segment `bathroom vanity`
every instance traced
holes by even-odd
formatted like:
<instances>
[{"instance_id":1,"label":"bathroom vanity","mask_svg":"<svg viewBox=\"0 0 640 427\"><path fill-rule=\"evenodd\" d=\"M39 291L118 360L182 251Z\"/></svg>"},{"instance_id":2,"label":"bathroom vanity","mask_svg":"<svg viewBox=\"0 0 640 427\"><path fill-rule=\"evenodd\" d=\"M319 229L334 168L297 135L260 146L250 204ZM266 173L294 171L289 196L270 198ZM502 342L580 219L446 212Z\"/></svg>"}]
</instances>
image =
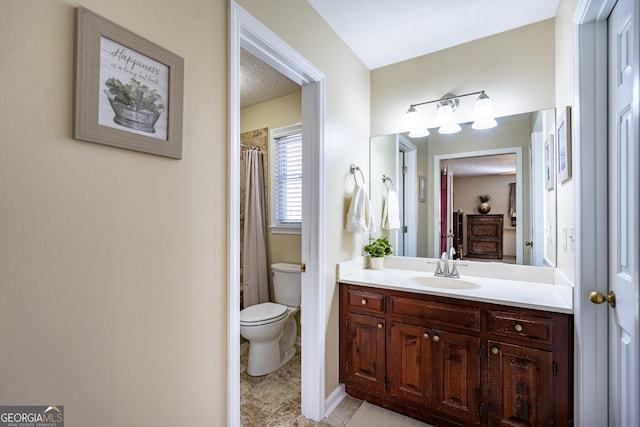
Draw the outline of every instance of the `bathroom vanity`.
<instances>
[{"instance_id":1,"label":"bathroom vanity","mask_svg":"<svg viewBox=\"0 0 640 427\"><path fill-rule=\"evenodd\" d=\"M386 268L381 271L362 270L340 277L340 378L348 394L427 422L443 426L502 425L515 426L572 425L572 395L573 319L570 301L553 285L484 277L464 277L457 279L436 278L429 272Z\"/></svg>"}]
</instances>

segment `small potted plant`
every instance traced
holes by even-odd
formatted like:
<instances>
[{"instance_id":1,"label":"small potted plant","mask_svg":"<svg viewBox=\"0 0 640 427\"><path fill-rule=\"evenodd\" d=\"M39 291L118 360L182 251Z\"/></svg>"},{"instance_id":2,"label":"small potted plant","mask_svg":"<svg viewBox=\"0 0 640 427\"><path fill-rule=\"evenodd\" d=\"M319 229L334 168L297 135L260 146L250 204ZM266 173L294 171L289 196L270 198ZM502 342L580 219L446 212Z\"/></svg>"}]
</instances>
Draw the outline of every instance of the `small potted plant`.
<instances>
[{"instance_id":1,"label":"small potted plant","mask_svg":"<svg viewBox=\"0 0 640 427\"><path fill-rule=\"evenodd\" d=\"M152 89L142 84L135 79L131 77L129 84L124 84L119 80L113 77L106 80L105 84L108 89L104 91L115 113L114 120L119 125L149 133L155 133L155 124L165 107L160 96L155 89Z\"/></svg>"},{"instance_id":2,"label":"small potted plant","mask_svg":"<svg viewBox=\"0 0 640 427\"><path fill-rule=\"evenodd\" d=\"M370 259L370 268L373 269L380 270L383 266L384 256L393 254L393 250L389 242L388 238L384 236L381 236L375 239L370 237L370 243L364 247L364 251L369 255Z\"/></svg>"},{"instance_id":3,"label":"small potted plant","mask_svg":"<svg viewBox=\"0 0 640 427\"><path fill-rule=\"evenodd\" d=\"M481 214L485 214L489 213L491 208L489 204L487 203L491 200L491 196L487 194L481 194L476 197L479 203L479 204L477 208L479 213Z\"/></svg>"}]
</instances>

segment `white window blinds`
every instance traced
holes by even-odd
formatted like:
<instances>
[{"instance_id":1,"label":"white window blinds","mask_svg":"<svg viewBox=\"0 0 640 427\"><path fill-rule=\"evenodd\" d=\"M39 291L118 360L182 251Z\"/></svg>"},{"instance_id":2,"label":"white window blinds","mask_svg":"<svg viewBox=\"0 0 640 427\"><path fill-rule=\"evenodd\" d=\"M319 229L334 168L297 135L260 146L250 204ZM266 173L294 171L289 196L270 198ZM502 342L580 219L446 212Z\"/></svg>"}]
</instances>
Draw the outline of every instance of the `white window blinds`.
<instances>
[{"instance_id":1,"label":"white window blinds","mask_svg":"<svg viewBox=\"0 0 640 427\"><path fill-rule=\"evenodd\" d=\"M274 183L273 218L274 226L295 227L300 227L302 219L302 133L296 133L288 135L274 138L275 147L273 162Z\"/></svg>"}]
</instances>

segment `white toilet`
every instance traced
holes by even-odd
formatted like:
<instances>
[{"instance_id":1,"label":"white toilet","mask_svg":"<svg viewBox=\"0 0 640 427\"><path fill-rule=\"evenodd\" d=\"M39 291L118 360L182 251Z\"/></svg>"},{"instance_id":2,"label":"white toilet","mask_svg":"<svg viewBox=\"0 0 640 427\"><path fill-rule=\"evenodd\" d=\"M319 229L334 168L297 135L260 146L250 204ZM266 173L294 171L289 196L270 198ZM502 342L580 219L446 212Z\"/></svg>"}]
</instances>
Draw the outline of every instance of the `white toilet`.
<instances>
[{"instance_id":1,"label":"white toilet","mask_svg":"<svg viewBox=\"0 0 640 427\"><path fill-rule=\"evenodd\" d=\"M275 298L275 302L267 302L251 306L240 311L240 334L249 341L249 351L247 373L251 376L259 376L268 374L278 369L288 362L296 354L295 344L297 336L297 325L295 316L299 310L301 294L300 266L296 264L278 263L271 265Z\"/></svg>"}]
</instances>

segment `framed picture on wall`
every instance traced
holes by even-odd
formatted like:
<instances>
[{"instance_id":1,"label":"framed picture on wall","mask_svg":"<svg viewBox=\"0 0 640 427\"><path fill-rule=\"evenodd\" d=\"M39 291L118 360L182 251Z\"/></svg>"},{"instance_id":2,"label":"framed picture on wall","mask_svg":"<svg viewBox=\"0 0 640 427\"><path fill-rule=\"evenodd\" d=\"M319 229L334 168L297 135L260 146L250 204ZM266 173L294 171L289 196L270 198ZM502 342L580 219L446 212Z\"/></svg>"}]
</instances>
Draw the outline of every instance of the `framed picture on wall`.
<instances>
[{"instance_id":1,"label":"framed picture on wall","mask_svg":"<svg viewBox=\"0 0 640 427\"><path fill-rule=\"evenodd\" d=\"M567 106L560 116L557 127L557 135L558 153L557 157L558 171L558 178L559 182L563 182L567 180L571 177L571 166L572 162L571 153L571 107Z\"/></svg>"},{"instance_id":2,"label":"framed picture on wall","mask_svg":"<svg viewBox=\"0 0 640 427\"><path fill-rule=\"evenodd\" d=\"M555 178L554 153L555 148L554 143L554 135L550 134L546 140L544 144L544 164L545 186L546 190L551 190L554 188Z\"/></svg>"},{"instance_id":3,"label":"framed picture on wall","mask_svg":"<svg viewBox=\"0 0 640 427\"><path fill-rule=\"evenodd\" d=\"M426 177L421 175L419 175L419 202L423 202L422 203L426 201Z\"/></svg>"},{"instance_id":4,"label":"framed picture on wall","mask_svg":"<svg viewBox=\"0 0 640 427\"><path fill-rule=\"evenodd\" d=\"M182 58L83 7L77 7L76 15L75 138L82 140L175 158L182 158L182 122L184 62Z\"/></svg>"}]
</instances>

